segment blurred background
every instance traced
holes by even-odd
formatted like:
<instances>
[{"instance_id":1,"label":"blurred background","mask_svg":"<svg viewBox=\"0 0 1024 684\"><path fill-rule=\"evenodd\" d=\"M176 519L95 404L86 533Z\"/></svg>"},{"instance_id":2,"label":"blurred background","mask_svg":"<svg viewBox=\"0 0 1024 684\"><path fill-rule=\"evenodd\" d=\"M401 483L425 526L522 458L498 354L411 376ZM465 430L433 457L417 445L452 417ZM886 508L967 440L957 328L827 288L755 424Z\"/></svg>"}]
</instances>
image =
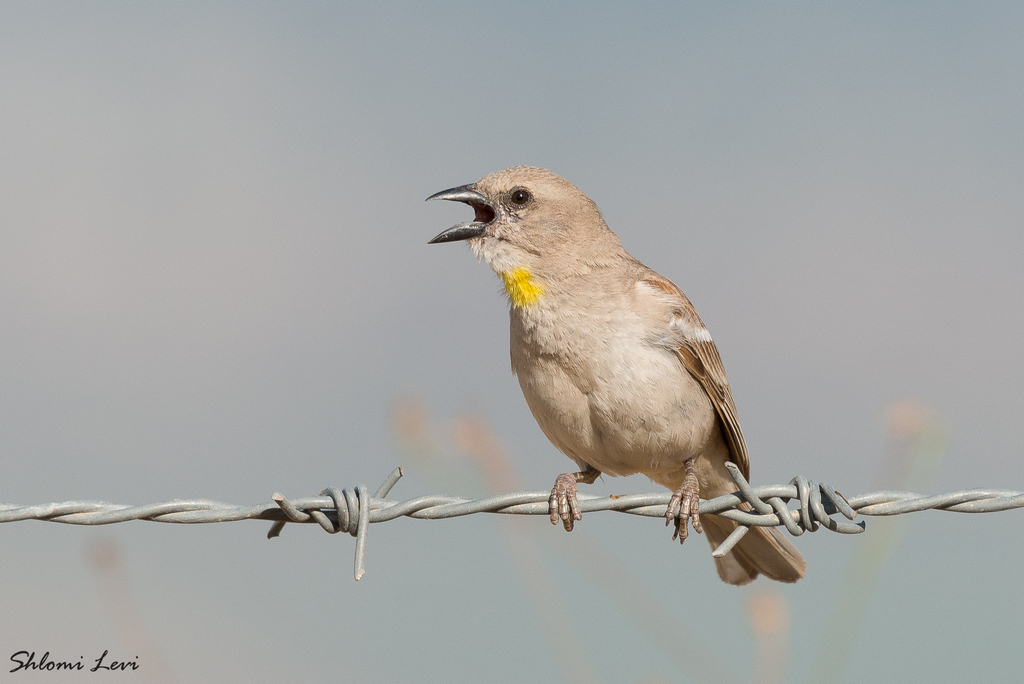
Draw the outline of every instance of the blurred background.
<instances>
[{"instance_id":1,"label":"blurred background","mask_svg":"<svg viewBox=\"0 0 1024 684\"><path fill-rule=\"evenodd\" d=\"M228 3L5 2L0 18L0 502L30 504L86 498L136 504L191 497L249 504L363 483L374 489L397 464L407 469L390 498L547 488L570 464L537 429L509 369L506 308L496 277L459 245L427 246L427 239L469 215L463 205L422 202L430 194L516 163L551 168L590 194L631 253L684 288L719 344L751 451L754 484L783 483L799 473L850 494L897 487L933 493L977 487L1024 490L1024 125L1024 7L1019 3L524 3ZM1024 512L971 516L934 511L869 523L857 539L821 531L796 540L810 568L794 587L759 581L742 590L719 583L704 539L678 546L658 520L592 513L569 536L543 519L400 520L370 528L366 577L351 578L353 538L293 524L269 542L266 523L183 526L136 522L96 529L26 521L0 527L0 672L19 649L61 660L137 657L141 669L119 681L238 682L325 677L374 682L707 682L1010 681L1024 677ZM586 490L601 495L657 490L645 477L605 478Z\"/></svg>"}]
</instances>

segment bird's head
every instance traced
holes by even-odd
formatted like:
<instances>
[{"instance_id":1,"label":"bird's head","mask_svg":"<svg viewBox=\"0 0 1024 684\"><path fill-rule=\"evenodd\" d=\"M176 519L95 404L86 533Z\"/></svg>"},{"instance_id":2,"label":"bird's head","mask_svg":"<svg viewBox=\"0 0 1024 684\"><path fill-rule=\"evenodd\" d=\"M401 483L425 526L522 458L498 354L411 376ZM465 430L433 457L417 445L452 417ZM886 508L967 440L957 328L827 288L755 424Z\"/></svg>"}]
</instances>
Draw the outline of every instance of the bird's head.
<instances>
[{"instance_id":1,"label":"bird's head","mask_svg":"<svg viewBox=\"0 0 1024 684\"><path fill-rule=\"evenodd\" d=\"M579 273L618 253L620 249L618 239L607 227L596 205L581 191L562 177L543 169L525 166L515 166L486 176L475 183L457 187L434 194L428 200L442 199L466 203L475 210L474 221L456 224L430 240L430 244L465 240L476 255L488 263L505 281L514 305L518 298L509 285L510 278L525 278L541 283Z\"/></svg>"}]
</instances>

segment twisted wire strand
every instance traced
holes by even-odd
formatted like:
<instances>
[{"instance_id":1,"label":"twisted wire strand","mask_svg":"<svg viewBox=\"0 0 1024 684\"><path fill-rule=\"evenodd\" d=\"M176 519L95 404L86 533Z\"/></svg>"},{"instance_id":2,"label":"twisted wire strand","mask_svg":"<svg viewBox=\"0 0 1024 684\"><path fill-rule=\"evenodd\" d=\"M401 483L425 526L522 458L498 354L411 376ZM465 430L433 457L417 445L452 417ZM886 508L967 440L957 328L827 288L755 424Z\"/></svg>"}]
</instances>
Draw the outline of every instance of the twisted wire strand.
<instances>
[{"instance_id":1,"label":"twisted wire strand","mask_svg":"<svg viewBox=\"0 0 1024 684\"><path fill-rule=\"evenodd\" d=\"M404 473L400 466L391 473L371 497L365 484L351 489L326 488L316 497L289 499L275 492L271 502L246 507L210 500L180 500L137 506L94 501L73 501L35 505L0 504L0 523L34 520L81 525L103 525L135 520L183 524L198 524L254 520L273 521L268 538L278 537L286 523L317 523L330 535L345 531L356 538L354 577L358 581L365 573L365 552L369 525L405 517L434 520L483 513L548 516L548 491L517 492L477 499L440 495L428 495L397 502L385 498ZM846 498L829 485L797 476L786 485L751 486L732 463L725 463L737 486L737 492L699 502L700 515L713 513L739 523L736 529L712 554L719 557L729 552L752 526L784 526L794 537L823 527L841 534L863 533L866 524L847 522L831 517L836 513L852 521L857 515L890 516L932 509L966 513L982 513L1024 508L1024 492L996 489L972 489L931 496L901 491L880 491ZM581 512L611 511L663 519L672 493L667 492L603 497L579 494ZM792 509L787 504L794 500L800 508Z\"/></svg>"}]
</instances>

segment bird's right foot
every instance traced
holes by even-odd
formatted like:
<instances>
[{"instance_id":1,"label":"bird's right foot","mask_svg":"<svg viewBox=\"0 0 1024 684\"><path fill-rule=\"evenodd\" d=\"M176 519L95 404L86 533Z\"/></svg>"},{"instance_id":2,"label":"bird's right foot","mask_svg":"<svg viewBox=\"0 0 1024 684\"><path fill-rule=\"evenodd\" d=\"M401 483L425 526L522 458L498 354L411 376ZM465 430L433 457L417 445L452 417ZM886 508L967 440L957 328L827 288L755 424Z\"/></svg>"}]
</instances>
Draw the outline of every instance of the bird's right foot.
<instances>
[{"instance_id":1,"label":"bird's right foot","mask_svg":"<svg viewBox=\"0 0 1024 684\"><path fill-rule=\"evenodd\" d=\"M582 514L578 500L577 491L577 483L592 484L601 473L597 469L590 468L577 473L563 473L557 477L549 498L549 512L551 523L555 526L560 519L566 531L573 531L574 522L582 519Z\"/></svg>"}]
</instances>

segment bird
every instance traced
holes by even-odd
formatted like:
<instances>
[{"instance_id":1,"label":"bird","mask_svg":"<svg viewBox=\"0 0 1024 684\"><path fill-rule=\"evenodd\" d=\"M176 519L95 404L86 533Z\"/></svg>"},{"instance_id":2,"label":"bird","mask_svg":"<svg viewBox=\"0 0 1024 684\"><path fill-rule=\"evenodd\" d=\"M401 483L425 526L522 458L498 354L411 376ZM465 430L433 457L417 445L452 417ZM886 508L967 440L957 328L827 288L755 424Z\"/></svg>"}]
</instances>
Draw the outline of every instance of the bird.
<instances>
[{"instance_id":1,"label":"bird","mask_svg":"<svg viewBox=\"0 0 1024 684\"><path fill-rule=\"evenodd\" d=\"M474 221L456 224L430 240L430 244L465 241L476 256L490 266L503 282L509 305L511 366L531 412L548 440L578 466L579 471L557 475L549 500L550 521L570 532L582 516L578 501L578 484L592 484L600 475L625 476L640 473L673 492L666 514L666 525L674 523L673 539L686 540L689 526L706 536L715 550L738 525L713 513L699 516L698 501L734 492L736 487L724 464L730 460L749 479L749 452L739 424L734 398L714 340L681 289L627 253L593 201L573 184L547 169L516 165L426 198L467 203L474 211ZM714 559L719 577L728 584L745 585L760 575L782 582L795 582L805 575L806 563L795 547L774 527L753 527L728 553Z\"/></svg>"}]
</instances>

